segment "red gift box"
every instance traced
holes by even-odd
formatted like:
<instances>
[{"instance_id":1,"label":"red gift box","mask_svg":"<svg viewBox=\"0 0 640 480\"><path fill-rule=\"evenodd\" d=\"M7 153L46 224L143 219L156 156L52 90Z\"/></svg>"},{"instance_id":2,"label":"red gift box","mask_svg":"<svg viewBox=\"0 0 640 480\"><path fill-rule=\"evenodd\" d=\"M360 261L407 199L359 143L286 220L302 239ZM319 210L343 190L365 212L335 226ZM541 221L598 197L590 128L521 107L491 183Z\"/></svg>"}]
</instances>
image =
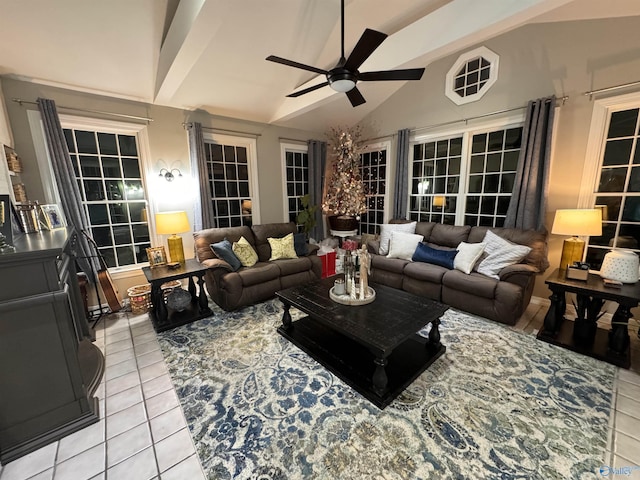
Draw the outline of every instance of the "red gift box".
<instances>
[{"instance_id":1,"label":"red gift box","mask_svg":"<svg viewBox=\"0 0 640 480\"><path fill-rule=\"evenodd\" d=\"M332 251L320 256L322 263L322 279L336 274L336 252Z\"/></svg>"}]
</instances>

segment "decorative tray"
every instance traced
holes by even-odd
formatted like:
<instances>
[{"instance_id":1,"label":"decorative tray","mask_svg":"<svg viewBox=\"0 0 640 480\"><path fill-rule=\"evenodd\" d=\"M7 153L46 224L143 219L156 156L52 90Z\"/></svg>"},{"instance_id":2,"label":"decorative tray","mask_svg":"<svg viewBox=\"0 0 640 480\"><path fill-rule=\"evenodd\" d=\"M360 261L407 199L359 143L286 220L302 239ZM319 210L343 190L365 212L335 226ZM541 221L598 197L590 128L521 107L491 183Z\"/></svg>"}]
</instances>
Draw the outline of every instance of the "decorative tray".
<instances>
[{"instance_id":1,"label":"decorative tray","mask_svg":"<svg viewBox=\"0 0 640 480\"><path fill-rule=\"evenodd\" d=\"M363 299L355 299L351 298L348 294L341 295L333 293L335 287L331 287L329 294L330 298L337 303L345 305L354 306L365 305L371 303L375 300L376 294L375 290L368 286L368 295Z\"/></svg>"}]
</instances>

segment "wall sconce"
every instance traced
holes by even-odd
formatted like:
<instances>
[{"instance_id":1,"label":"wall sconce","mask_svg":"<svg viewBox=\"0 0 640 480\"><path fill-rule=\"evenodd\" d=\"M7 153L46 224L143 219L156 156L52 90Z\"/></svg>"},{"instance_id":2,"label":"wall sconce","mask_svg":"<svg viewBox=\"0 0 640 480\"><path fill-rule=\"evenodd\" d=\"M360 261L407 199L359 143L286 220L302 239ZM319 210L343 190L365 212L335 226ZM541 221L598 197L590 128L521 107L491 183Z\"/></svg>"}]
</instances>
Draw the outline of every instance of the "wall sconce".
<instances>
[{"instance_id":1,"label":"wall sconce","mask_svg":"<svg viewBox=\"0 0 640 480\"><path fill-rule=\"evenodd\" d=\"M178 176L182 178L182 174L180 170L176 168L169 170L165 168L161 168L159 175L160 177L164 177L166 181L171 182L175 179L174 171L175 172L177 172Z\"/></svg>"}]
</instances>

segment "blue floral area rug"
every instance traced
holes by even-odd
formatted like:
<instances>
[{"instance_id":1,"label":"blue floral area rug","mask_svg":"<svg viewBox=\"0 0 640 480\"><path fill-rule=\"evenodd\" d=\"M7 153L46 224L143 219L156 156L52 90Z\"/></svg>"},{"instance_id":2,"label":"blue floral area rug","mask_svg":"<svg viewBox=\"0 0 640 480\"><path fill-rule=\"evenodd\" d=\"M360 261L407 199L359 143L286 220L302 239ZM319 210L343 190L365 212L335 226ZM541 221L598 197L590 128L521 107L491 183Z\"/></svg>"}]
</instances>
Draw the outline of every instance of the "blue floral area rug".
<instances>
[{"instance_id":1,"label":"blue floral area rug","mask_svg":"<svg viewBox=\"0 0 640 480\"><path fill-rule=\"evenodd\" d=\"M505 326L450 309L442 318L441 334L448 351L382 412L275 331L281 322L282 306L275 300L230 313L215 308L215 316L157 335L205 471L210 479L455 479L562 479L595 478L604 457L612 396L615 366L538 341L535 337L510 330ZM294 320L302 314L292 309Z\"/></svg>"}]
</instances>

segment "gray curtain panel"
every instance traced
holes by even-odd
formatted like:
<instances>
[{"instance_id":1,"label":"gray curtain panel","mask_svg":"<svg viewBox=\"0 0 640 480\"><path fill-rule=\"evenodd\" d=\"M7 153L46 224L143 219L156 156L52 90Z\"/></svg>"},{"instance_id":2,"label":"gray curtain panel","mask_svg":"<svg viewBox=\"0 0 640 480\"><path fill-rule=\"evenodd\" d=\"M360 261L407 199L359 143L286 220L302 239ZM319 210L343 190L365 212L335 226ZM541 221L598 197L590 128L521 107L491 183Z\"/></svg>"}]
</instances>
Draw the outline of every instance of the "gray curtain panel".
<instances>
[{"instance_id":1,"label":"gray curtain panel","mask_svg":"<svg viewBox=\"0 0 640 480\"><path fill-rule=\"evenodd\" d=\"M213 201L209 184L206 160L205 145L202 130L202 125L197 122L187 124L189 143L191 169L192 175L198 179L199 184L200 202L195 202L194 211L194 232L205 228L211 228L215 227L215 216L213 210Z\"/></svg>"},{"instance_id":2,"label":"gray curtain panel","mask_svg":"<svg viewBox=\"0 0 640 480\"><path fill-rule=\"evenodd\" d=\"M409 145L410 129L402 129L398 131L397 144L397 163L395 181L395 187L393 211L392 218L401 219L406 219L408 212L407 206L408 188L408 173L409 151Z\"/></svg>"},{"instance_id":3,"label":"gray curtain panel","mask_svg":"<svg viewBox=\"0 0 640 480\"><path fill-rule=\"evenodd\" d=\"M520 153L514 185L513 194L510 201L504 226L511 228L534 229L540 231L545 229L544 225L548 184L551 144L556 98L556 96L529 101L527 108Z\"/></svg>"},{"instance_id":4,"label":"gray curtain panel","mask_svg":"<svg viewBox=\"0 0 640 480\"><path fill-rule=\"evenodd\" d=\"M96 255L98 254L82 232L89 234L89 223L82 205L82 198L75 178L74 171L57 111L55 101L38 97L37 103L40 111L51 162L61 202L61 207L69 224L74 227L78 235L75 247L79 267L85 272L93 284L96 280L92 274L101 269Z\"/></svg>"},{"instance_id":5,"label":"gray curtain panel","mask_svg":"<svg viewBox=\"0 0 640 480\"><path fill-rule=\"evenodd\" d=\"M317 206L316 215L316 225L309 233L310 237L319 241L324 239L324 227L322 213L322 206L323 184L326 163L327 147L326 142L317 140L308 140L309 177L309 191L311 204Z\"/></svg>"}]
</instances>

